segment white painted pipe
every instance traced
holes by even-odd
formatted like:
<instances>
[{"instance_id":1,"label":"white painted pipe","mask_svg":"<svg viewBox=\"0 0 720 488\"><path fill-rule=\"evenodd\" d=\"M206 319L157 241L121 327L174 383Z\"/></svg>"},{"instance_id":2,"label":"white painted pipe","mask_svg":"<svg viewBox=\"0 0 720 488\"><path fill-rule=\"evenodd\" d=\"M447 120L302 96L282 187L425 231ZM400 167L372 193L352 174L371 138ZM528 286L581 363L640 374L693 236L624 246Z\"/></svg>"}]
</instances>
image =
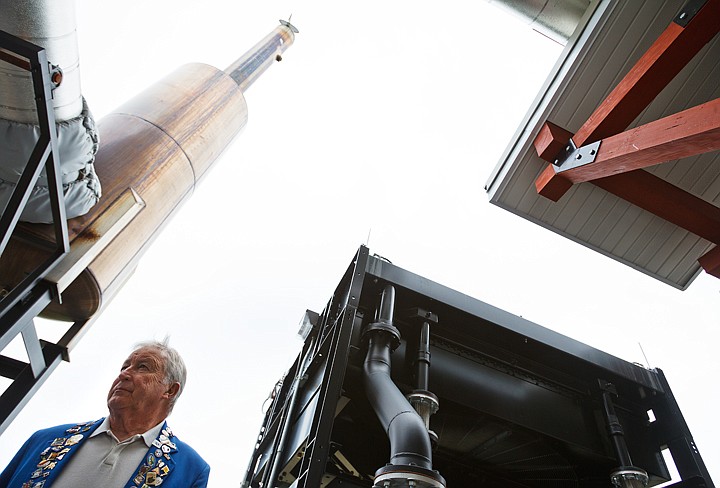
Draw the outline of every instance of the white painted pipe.
<instances>
[{"instance_id":1,"label":"white painted pipe","mask_svg":"<svg viewBox=\"0 0 720 488\"><path fill-rule=\"evenodd\" d=\"M55 160L59 162L67 219L86 214L98 201L101 195L100 183L96 176L93 164L98 147L98 135L93 118L81 94L78 47L75 14L75 0L0 0L0 29L43 48L50 66L58 66L62 74L60 84L53 89L52 97L58 144ZM32 73L5 62L0 62L0 211L6 207L29 160L40 133L36 102L33 89ZM47 223L52 221L47 179L43 170L20 216L21 221Z\"/></svg>"},{"instance_id":2,"label":"white painted pipe","mask_svg":"<svg viewBox=\"0 0 720 488\"><path fill-rule=\"evenodd\" d=\"M44 48L49 62L60 67L63 73L62 82L53 92L53 103L56 122L65 121L79 116L83 108L80 84L78 47L76 25L75 0L1 0L0 5L0 29ZM0 63L0 118L23 123L37 123L37 117L30 73L7 63Z\"/></svg>"}]
</instances>

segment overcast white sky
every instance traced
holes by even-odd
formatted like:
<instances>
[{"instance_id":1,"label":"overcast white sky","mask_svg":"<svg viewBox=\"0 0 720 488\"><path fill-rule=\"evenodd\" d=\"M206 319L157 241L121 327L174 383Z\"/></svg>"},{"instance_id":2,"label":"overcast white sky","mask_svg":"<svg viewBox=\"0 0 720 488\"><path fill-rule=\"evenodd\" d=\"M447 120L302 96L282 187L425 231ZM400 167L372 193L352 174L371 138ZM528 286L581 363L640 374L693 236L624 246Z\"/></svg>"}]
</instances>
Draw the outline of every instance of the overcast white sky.
<instances>
[{"instance_id":1,"label":"overcast white sky","mask_svg":"<svg viewBox=\"0 0 720 488\"><path fill-rule=\"evenodd\" d=\"M716 350L719 327L720 281L703 274L683 293L489 204L483 186L562 48L485 2L369 1L351 7L345 2L127 0L115 3L77 0L83 92L98 119L182 63L200 61L224 69L291 13L300 32L293 47L247 93L249 124L139 264L137 272L73 352L71 364L62 364L1 438L0 466L4 466L25 438L40 427L104 417L106 392L134 342L171 335L171 343L185 356L190 372L188 387L169 421L178 436L192 444L212 465L211 486L237 486L246 469L262 417L261 404L297 354L301 343L294 335L306 307L320 312L359 245L368 241L370 249L402 267L624 359L646 365L640 342L651 367L663 368L711 474L720 480L720 433L715 412L719 395L714 385L720 373ZM64 332L54 324L43 324L42 333L50 339Z\"/></svg>"}]
</instances>

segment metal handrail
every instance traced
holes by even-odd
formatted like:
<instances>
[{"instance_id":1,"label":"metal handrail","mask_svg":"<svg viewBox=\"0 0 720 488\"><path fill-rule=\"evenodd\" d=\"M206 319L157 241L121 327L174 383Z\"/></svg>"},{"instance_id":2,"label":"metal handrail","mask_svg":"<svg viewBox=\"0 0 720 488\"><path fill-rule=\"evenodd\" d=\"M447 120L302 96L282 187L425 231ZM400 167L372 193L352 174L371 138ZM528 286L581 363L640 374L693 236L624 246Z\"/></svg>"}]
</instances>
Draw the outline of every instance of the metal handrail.
<instances>
[{"instance_id":1,"label":"metal handrail","mask_svg":"<svg viewBox=\"0 0 720 488\"><path fill-rule=\"evenodd\" d=\"M0 319L48 273L69 250L69 239L58 154L57 132L52 104L52 91L55 85L52 80L45 49L0 30L0 59L31 73L38 116L40 135L28 162L0 218L0 255L3 254L15 230L33 188L43 168L46 169L55 238L55 249L50 258L43 263L20 284L0 299Z\"/></svg>"},{"instance_id":2,"label":"metal handrail","mask_svg":"<svg viewBox=\"0 0 720 488\"><path fill-rule=\"evenodd\" d=\"M0 300L0 352L13 340L21 334L28 356L28 364L0 355L0 376L12 379L12 384L0 394L0 434L5 430L29 399L68 353L62 344L52 344L38 338L33 319L58 295L57 286L43 279L68 253L70 249L68 229L59 163L57 133L52 102L53 83L50 66L43 48L18 38L0 30L0 59L31 73L37 110L40 135L27 164L0 218L0 257L14 234L24 208L43 168L46 170L55 239L55 243L49 245L50 257L40 264Z\"/></svg>"}]
</instances>

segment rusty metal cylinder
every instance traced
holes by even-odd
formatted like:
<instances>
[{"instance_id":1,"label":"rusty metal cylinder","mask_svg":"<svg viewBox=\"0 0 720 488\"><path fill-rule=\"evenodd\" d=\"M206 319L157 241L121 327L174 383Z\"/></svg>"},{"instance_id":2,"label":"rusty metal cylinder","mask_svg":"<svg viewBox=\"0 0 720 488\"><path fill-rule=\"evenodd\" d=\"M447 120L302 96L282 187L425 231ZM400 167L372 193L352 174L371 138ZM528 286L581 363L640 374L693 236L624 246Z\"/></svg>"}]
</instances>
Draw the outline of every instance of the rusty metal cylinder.
<instances>
[{"instance_id":1,"label":"rusty metal cylinder","mask_svg":"<svg viewBox=\"0 0 720 488\"><path fill-rule=\"evenodd\" d=\"M240 89L225 73L208 65L190 64L180 68L152 86L104 118L99 125L103 145L96 158L96 168L101 181L105 182L104 202L107 207L128 188L133 188L144 202L144 208L66 291L63 298L67 305L47 311L71 317L89 317L114 295L137 264L137 259L185 199L191 195L195 185L247 121L247 105ZM80 285L79 280L96 284L98 301L77 300L79 308L74 310L68 299L74 288L86 290L89 285Z\"/></svg>"},{"instance_id":2,"label":"rusty metal cylinder","mask_svg":"<svg viewBox=\"0 0 720 488\"><path fill-rule=\"evenodd\" d=\"M71 252L80 253L79 262L83 260L82 250L94 246L100 250L74 271L59 277L62 302L55 300L41 315L48 318L71 321L86 320L98 313L119 290L134 270L140 257L227 146L247 122L247 107L242 91L271 63L279 49L283 51L293 42L296 29L282 20L281 25L240 59L254 59L253 68L246 66L240 73L223 71L205 64L189 64L179 68L103 118L98 125L102 143L95 160L95 169L103 185L103 195L99 203L87 214L67 221ZM10 290L49 256L48 245L54 239L52 225L21 224L21 237L12 239L0 259L0 289ZM122 221L122 226L107 244L109 237L98 234L97 229L107 229ZM135 204L131 217L126 203L129 197Z\"/></svg>"},{"instance_id":3,"label":"rusty metal cylinder","mask_svg":"<svg viewBox=\"0 0 720 488\"><path fill-rule=\"evenodd\" d=\"M99 129L103 143L97 155L95 165L99 177L104 183L104 198L86 215L68 221L72 248L97 237L87 232L97 218L113 218L113 203L129 191L134 191L143 202L143 208L112 241L62 293L62 304L54 302L42 313L44 317L72 321L86 319L98 312L115 294L135 268L139 257L184 200L191 195L195 185L247 121L247 106L243 95L236 82L221 70L202 64L187 64L153 85L102 119ZM18 241L12 241L2 258L0 274L1 283L12 282L43 259L43 250ZM42 240L51 240L51 227L43 225L26 225L23 230Z\"/></svg>"}]
</instances>

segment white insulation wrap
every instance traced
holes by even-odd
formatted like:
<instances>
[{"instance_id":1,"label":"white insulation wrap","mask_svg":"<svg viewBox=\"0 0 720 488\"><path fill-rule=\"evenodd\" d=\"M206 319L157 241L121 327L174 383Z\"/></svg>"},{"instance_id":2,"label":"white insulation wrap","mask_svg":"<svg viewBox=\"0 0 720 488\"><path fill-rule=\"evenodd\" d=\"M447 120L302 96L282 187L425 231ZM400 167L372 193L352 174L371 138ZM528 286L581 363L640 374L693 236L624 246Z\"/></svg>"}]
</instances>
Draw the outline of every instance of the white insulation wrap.
<instances>
[{"instance_id":1,"label":"white insulation wrap","mask_svg":"<svg viewBox=\"0 0 720 488\"><path fill-rule=\"evenodd\" d=\"M53 92L53 103L56 121L69 120L80 115L82 108L79 69L79 61L74 0L0 0L0 29L44 48L49 62L60 67L63 74L62 83ZM0 66L0 118L27 123L36 123L37 117L30 72L3 62Z\"/></svg>"},{"instance_id":2,"label":"white insulation wrap","mask_svg":"<svg viewBox=\"0 0 720 488\"><path fill-rule=\"evenodd\" d=\"M97 203L101 195L101 188L93 164L98 147L97 129L86 105L80 115L73 119L56 123L58 139L58 153L66 210L67 217L71 218L85 214ZM0 119L0 208L4 209L14 190L22 172L25 168L40 133L40 128L36 125ZM47 178L44 169L34 187L20 218L24 222L47 223L52 221L52 217Z\"/></svg>"},{"instance_id":3,"label":"white insulation wrap","mask_svg":"<svg viewBox=\"0 0 720 488\"><path fill-rule=\"evenodd\" d=\"M86 213L100 199L100 185L95 174L93 164L98 145L98 136L92 116L81 94L79 70L79 61L74 0L0 0L0 29L44 48L50 64L62 69L62 82L53 91L53 105L59 141L59 153L54 156L59 160L63 183L67 217L72 218ZM0 60L0 207L3 211L29 158L39 134L36 105L30 72ZM29 222L52 222L46 177L43 171L21 216L21 220Z\"/></svg>"}]
</instances>

